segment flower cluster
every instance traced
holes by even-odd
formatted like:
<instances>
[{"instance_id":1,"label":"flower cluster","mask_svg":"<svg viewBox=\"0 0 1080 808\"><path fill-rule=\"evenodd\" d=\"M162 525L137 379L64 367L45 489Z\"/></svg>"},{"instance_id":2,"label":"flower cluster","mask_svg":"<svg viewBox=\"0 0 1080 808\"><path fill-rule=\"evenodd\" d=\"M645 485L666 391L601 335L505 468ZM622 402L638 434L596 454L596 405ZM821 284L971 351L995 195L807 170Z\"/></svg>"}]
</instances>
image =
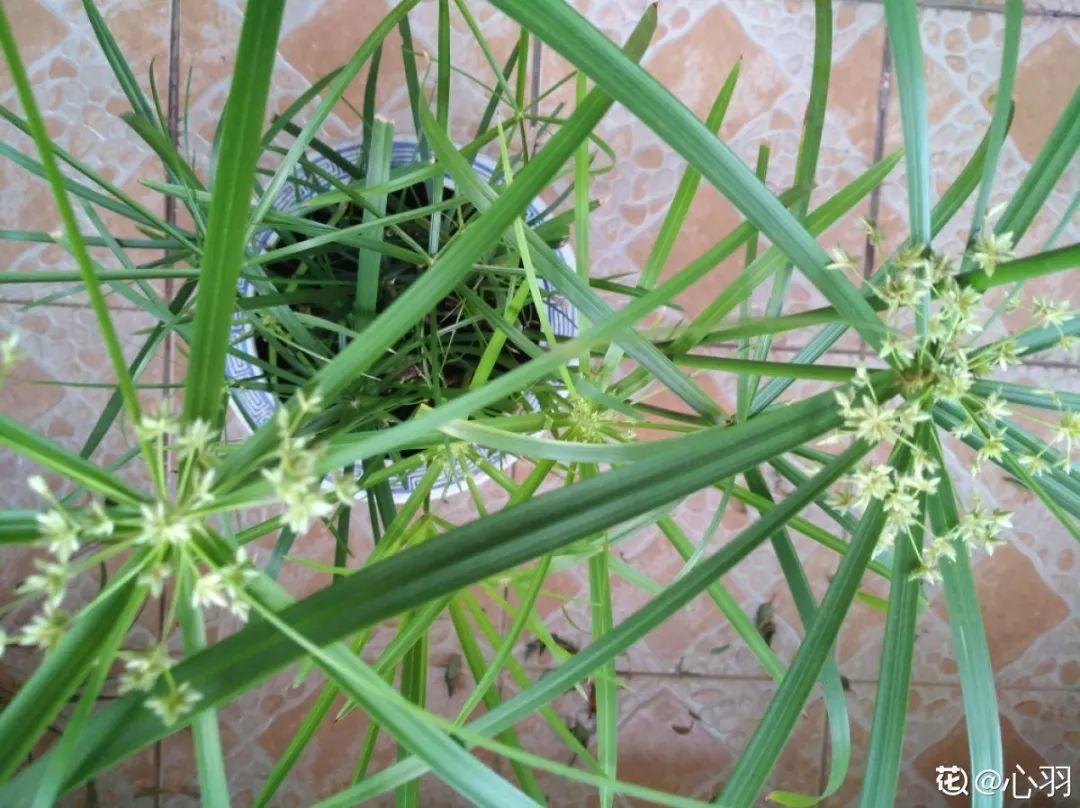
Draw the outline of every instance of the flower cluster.
<instances>
[{"instance_id":1,"label":"flower cluster","mask_svg":"<svg viewBox=\"0 0 1080 808\"><path fill-rule=\"evenodd\" d=\"M888 442L893 443L913 437L916 426L930 417L917 402L907 402L897 405L887 402L878 402L871 387L864 377L856 376L856 385L863 378L862 394L854 401L843 391L837 391L835 395L840 411L844 418L843 431L871 443Z\"/></svg>"},{"instance_id":2,"label":"flower cluster","mask_svg":"<svg viewBox=\"0 0 1080 808\"><path fill-rule=\"evenodd\" d=\"M68 509L54 496L44 478L35 474L28 479L29 487L50 506L36 515L39 534L50 557L34 559L35 572L24 579L17 591L19 595L29 599L42 599L42 609L23 628L14 641L24 646L36 646L46 650L54 648L69 626L71 618L62 607L71 581L79 571L79 566L74 560L74 556L84 542L109 539L113 534L115 525L99 502L93 500L89 506L76 512Z\"/></svg>"},{"instance_id":3,"label":"flower cluster","mask_svg":"<svg viewBox=\"0 0 1080 808\"><path fill-rule=\"evenodd\" d=\"M258 573L250 563L245 550L241 547L237 552L233 563L208 572L199 577L193 588L191 598L194 608L220 607L226 609L242 621L247 621L250 607L243 593L248 584L257 577Z\"/></svg>"},{"instance_id":4,"label":"flower cluster","mask_svg":"<svg viewBox=\"0 0 1080 808\"><path fill-rule=\"evenodd\" d=\"M1074 448L1080 441L1080 412L1073 410L1065 410L1061 413L1059 422L1055 430L1055 440L1063 445L1066 458L1070 457Z\"/></svg>"},{"instance_id":5,"label":"flower cluster","mask_svg":"<svg viewBox=\"0 0 1080 808\"><path fill-rule=\"evenodd\" d=\"M163 644L158 644L146 650L120 652L119 657L125 666L119 682L119 692L124 693L136 690L141 691L149 691L156 683L159 677L163 674L172 666L173 662Z\"/></svg>"},{"instance_id":6,"label":"flower cluster","mask_svg":"<svg viewBox=\"0 0 1080 808\"><path fill-rule=\"evenodd\" d=\"M976 242L972 255L974 261L988 276L992 276L998 264L1008 261L1013 257L1013 235L1010 231L996 235L991 227L984 227Z\"/></svg>"},{"instance_id":7,"label":"flower cluster","mask_svg":"<svg viewBox=\"0 0 1080 808\"><path fill-rule=\"evenodd\" d=\"M173 664L164 643L174 625L178 597L187 597L193 609L221 608L245 622L253 601L247 590L258 574L242 547L227 564L212 560L213 537L206 519L215 512L214 483L220 443L218 430L203 419L185 423L165 404L143 413L134 426L140 442L150 449L150 467L157 497L139 505L137 511L110 510L95 500L78 507L63 504L40 476L31 477L29 485L48 505L37 517L38 532L49 556L35 560L35 569L18 588L21 597L40 600L43 606L12 641L49 650L54 649L76 618L63 608L73 578L127 547L140 548L144 560L134 580L146 596L170 601L165 611L169 616L158 643L146 649L121 651L120 692L148 692L145 705L169 726L191 711L202 697L189 683L175 681L170 671ZM282 408L277 419L280 437L273 468L263 472L274 488L274 500L285 505L284 522L297 533L306 530L313 520L329 516L339 504L352 504L356 481L341 474L326 478L316 470L321 451L308 437L297 434L305 419L320 409L320 396L299 394L294 410ZM15 341L10 339L0 343L0 364L15 360ZM168 585L182 571L192 583L189 589ZM6 633L0 631L0 655L9 641Z\"/></svg>"},{"instance_id":8,"label":"flower cluster","mask_svg":"<svg viewBox=\"0 0 1080 808\"><path fill-rule=\"evenodd\" d=\"M917 402L907 402L897 405L877 401L871 384L863 373L856 375L855 401L844 392L836 392L838 404L844 417L843 431L869 443L902 442L912 446L913 458L909 468L902 473L890 465L865 461L843 480L840 487L830 498L830 504L841 509L865 509L875 501L880 502L885 516L884 526L876 547L878 555L892 549L898 536L907 535L918 525L921 514L921 496L934 490L938 482L938 465L919 447L912 445L915 429L929 417Z\"/></svg>"},{"instance_id":9,"label":"flower cluster","mask_svg":"<svg viewBox=\"0 0 1080 808\"><path fill-rule=\"evenodd\" d=\"M69 614L60 608L47 604L45 608L31 619L23 628L16 641L22 645L39 647L45 650L50 650L56 647L70 626L71 618Z\"/></svg>"},{"instance_id":10,"label":"flower cluster","mask_svg":"<svg viewBox=\"0 0 1080 808\"><path fill-rule=\"evenodd\" d=\"M987 508L977 496L973 504L963 513L956 527L947 534L933 536L922 554L921 563L911 576L930 584L940 583L942 577L940 566L942 560L955 561L957 544L966 545L969 550L983 550L989 555L1005 541L1000 534L1012 527L1011 517L1008 511L998 508Z\"/></svg>"},{"instance_id":11,"label":"flower cluster","mask_svg":"<svg viewBox=\"0 0 1080 808\"><path fill-rule=\"evenodd\" d=\"M146 699L146 707L158 715L166 726L171 726L180 718L190 712L201 697L187 682L177 684L169 672L174 662L162 643L145 650L120 652L119 657L125 666L118 685L121 694L133 691L151 691L163 676L166 683L166 692Z\"/></svg>"},{"instance_id":12,"label":"flower cluster","mask_svg":"<svg viewBox=\"0 0 1080 808\"><path fill-rule=\"evenodd\" d=\"M871 443L908 444L914 454L910 470L902 473L884 465L864 464L847 477L830 500L839 508L863 508L879 500L885 513L885 527L878 551L892 547L897 537L917 525L922 516L919 496L934 489L940 469L912 440L916 425L927 420L929 410L935 403L946 403L961 415L950 432L975 447L971 473L980 474L988 460L1033 476L1048 473L1055 465L1068 469L1073 446L1080 445L1080 415L1059 404L1059 423L1045 423L1064 450L1061 456L1047 450L1024 452L1021 444L1011 440L1006 421L1013 413L1002 393L977 388L984 379L1020 363L1023 349L1015 335L977 345L997 315L983 309L983 295L951 259L919 245L901 249L878 276L865 282L883 306L887 331L879 347L878 356L896 370L903 399L900 403L877 400L864 368L858 367L852 388L835 393L843 419L842 432ZM990 553L1010 524L1008 512L989 509L976 501L961 518L960 525L946 536L933 537L921 554L917 577L932 583L940 579L939 562L954 558L956 542ZM992 277L998 266L1013 259L1013 234L994 231L993 213L967 256L967 264ZM1058 329L1062 344L1068 340L1064 328L1073 316L1068 301L1036 296L1028 307L1035 327ZM838 247L828 268L861 276L861 263ZM998 311L1013 311L1022 305L1009 297ZM881 231L866 223L867 234L879 244ZM1053 391L1045 391L1049 401L1057 398Z\"/></svg>"},{"instance_id":13,"label":"flower cluster","mask_svg":"<svg viewBox=\"0 0 1080 808\"><path fill-rule=\"evenodd\" d=\"M339 472L328 479L318 473L316 468L321 452L308 436L296 434L307 416L317 412L321 405L321 397L317 392L309 395L300 390L297 395L297 406L294 412L285 407L278 410L277 423L279 441L275 457L277 462L273 468L263 470L263 476L272 485L275 501L285 505L284 522L295 533L304 533L315 520L329 516L339 504L350 505L356 490L354 481ZM324 482L329 482L329 496L323 492Z\"/></svg>"},{"instance_id":14,"label":"flower cluster","mask_svg":"<svg viewBox=\"0 0 1080 808\"><path fill-rule=\"evenodd\" d=\"M163 457L166 451L172 452L176 462L178 476L175 496L170 499L163 496L153 502L140 506L140 528L135 538L136 543L156 547L168 546L180 548L186 545L201 531L202 519L201 512L213 501L211 492L214 481L214 467L217 459L218 431L201 418L183 425L165 401L156 410L143 414L136 428L140 439L159 446Z\"/></svg>"},{"instance_id":15,"label":"flower cluster","mask_svg":"<svg viewBox=\"0 0 1080 808\"><path fill-rule=\"evenodd\" d=\"M206 420L199 418L184 424L167 401L163 401L157 408L143 413L135 427L140 440L158 444L162 449L172 452L176 460L181 477L181 489L188 475L194 474L198 477L212 469L217 460L220 433Z\"/></svg>"},{"instance_id":16,"label":"flower cluster","mask_svg":"<svg viewBox=\"0 0 1080 808\"><path fill-rule=\"evenodd\" d=\"M141 548L144 561L134 580L147 597L171 599L161 641L146 650L124 650L118 655L123 667L119 682L119 692L152 691L145 704L167 724L172 724L192 709L202 696L188 684L175 682L169 671L173 663L163 644L174 624L178 587L167 585L181 571L192 574L189 598L193 608L219 607L246 621L251 603L244 590L258 574L242 548L228 564L212 563L204 539L210 538L205 520L214 510L213 484L219 444L218 431L205 421L198 420L185 424L165 405L142 414L135 426L140 441L152 447L159 476L156 499L140 505L135 513L107 509L102 503L92 500L78 508L56 498L42 477L30 477L29 487L47 502L47 507L36 516L41 543L50 555L36 560L34 570L19 587L21 597L41 600L42 606L12 641L49 651L57 645L76 618L63 608L72 580L83 571L93 569L111 555L128 547ZM0 654L9 638L0 631ZM166 479L164 472L167 468L175 474Z\"/></svg>"},{"instance_id":17,"label":"flower cluster","mask_svg":"<svg viewBox=\"0 0 1080 808\"><path fill-rule=\"evenodd\" d=\"M157 715L166 726L171 726L181 717L189 713L201 698L201 694L194 690L188 683L184 682L177 685L173 684L167 692L161 695L147 699L146 706Z\"/></svg>"},{"instance_id":18,"label":"flower cluster","mask_svg":"<svg viewBox=\"0 0 1080 808\"><path fill-rule=\"evenodd\" d=\"M569 394L568 427L565 434L565 439L586 443L606 443L613 439L621 441L633 436L633 432L627 428L626 423L612 416L611 412L597 406L580 394L573 393Z\"/></svg>"}]
</instances>

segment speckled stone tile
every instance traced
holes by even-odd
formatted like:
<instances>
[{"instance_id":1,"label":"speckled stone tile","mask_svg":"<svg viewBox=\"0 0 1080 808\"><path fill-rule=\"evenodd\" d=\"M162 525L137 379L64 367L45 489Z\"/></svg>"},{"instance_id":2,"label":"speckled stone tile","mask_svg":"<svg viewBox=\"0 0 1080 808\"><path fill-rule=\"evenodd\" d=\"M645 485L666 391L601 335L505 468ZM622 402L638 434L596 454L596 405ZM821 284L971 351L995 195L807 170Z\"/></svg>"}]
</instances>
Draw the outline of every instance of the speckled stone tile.
<instances>
[{"instance_id":1,"label":"speckled stone tile","mask_svg":"<svg viewBox=\"0 0 1080 808\"><path fill-rule=\"evenodd\" d=\"M14 367L10 377L0 389L0 411L72 451L79 452L112 392L108 386L116 381L93 311L82 307L48 306L29 308L13 304L0 304L0 322L4 331L17 330L25 358ZM0 478L20 482L6 491L4 501L7 506L28 506L36 499L25 487L25 479L36 467L4 448L0 453ZM143 344L143 331L155 322L141 311L112 310L112 319L129 363ZM122 413L92 458L103 465L113 463L136 444L129 420ZM161 352L155 352L137 381L149 386L139 392L144 406L154 406L159 399L162 368ZM127 463L117 473L133 484L144 482L140 462Z\"/></svg>"},{"instance_id":2,"label":"speckled stone tile","mask_svg":"<svg viewBox=\"0 0 1080 808\"><path fill-rule=\"evenodd\" d=\"M644 66L702 119L706 115L728 72L739 62L742 68L730 107L719 134L741 160L752 166L763 142L771 151L767 184L777 193L792 182L803 112L808 97L813 35L813 10L810 2L705 4L684 2L660 5L657 32L643 60ZM596 179L592 193L602 204L591 218L592 268L596 275L634 276L646 259L686 164L661 139L617 104L597 128L619 157L613 170ZM827 115L813 203L815 207L872 163L877 85L881 70L883 35L881 8L842 2L835 5L834 86ZM664 271L669 275L700 255L742 220L737 211L704 182ZM607 34L623 41L648 3L579 2L574 5ZM679 299L688 317L695 314L742 269L741 249ZM855 218L866 211L861 206L830 230L828 238L854 246L861 242ZM792 289L790 311L818 304L817 293L803 283ZM570 68L562 58L545 49L543 80L561 76ZM548 106L569 99L560 94Z\"/></svg>"},{"instance_id":3,"label":"speckled stone tile","mask_svg":"<svg viewBox=\"0 0 1080 808\"><path fill-rule=\"evenodd\" d=\"M960 690L958 686L915 685L911 690L897 796L905 806L933 808L970 804L967 798L948 799L935 787L936 766L957 765L971 773ZM1077 736L1068 728L1075 726L1080 704L1075 691L1031 691L1007 689L997 692L1006 773L1011 773L1019 763L1026 772L1037 774L1040 765L1073 765L1080 750ZM855 805L858 800L873 714L874 686L854 684L848 700L852 724L852 766L850 776L837 794L824 803L829 807ZM1067 799L1026 803L1011 801L1007 791L1005 804L1068 805Z\"/></svg>"},{"instance_id":4,"label":"speckled stone tile","mask_svg":"<svg viewBox=\"0 0 1080 808\"><path fill-rule=\"evenodd\" d=\"M976 147L990 121L1000 68L1000 49L1004 33L1003 15L925 8L920 12L930 123L931 168L935 182L935 197L955 177ZM1023 179L1043 142L1061 115L1075 87L1073 77L1080 68L1080 20L1027 15L1023 21L1015 93L1017 114L1001 153L991 205L1007 200ZM1080 167L1071 164L1019 245L1022 252L1038 251L1057 225L1080 184ZM891 234L904 233L907 214L902 169L889 178L882 191L882 226ZM937 248L957 251L966 239L973 201L969 201L935 241ZM901 142L899 108L894 80L887 113L886 146L891 149ZM1061 235L1059 244L1070 243L1080 237L1080 225L1074 220ZM1065 293L1068 276L1055 277L1056 289Z\"/></svg>"},{"instance_id":5,"label":"speckled stone tile","mask_svg":"<svg viewBox=\"0 0 1080 808\"><path fill-rule=\"evenodd\" d=\"M80 3L63 0L18 0L4 6L17 38L35 96L53 142L159 215L164 210L161 197L138 183L144 177L159 178L163 171L151 151L119 116L130 108L102 53ZM168 3L152 0L115 0L97 5L145 91L149 94L149 69L153 60L158 87L165 87L168 58ZM46 183L5 158L0 161L0 186L6 190L0 204L2 227L51 233L59 228L59 217ZM0 269L30 272L36 269L74 268L74 260L57 245L0 241ZM53 284L9 285L0 285L0 301L26 301L63 288ZM21 152L37 159L34 144L6 121L0 125L0 137ZM138 235L134 224L107 210L99 213L116 236L129 237ZM6 68L0 75L0 103L23 114ZM117 267L114 257L101 248L93 253L103 266ZM91 223L83 219L84 233L94 233ZM144 260L136 250L132 255L135 261ZM70 299L85 302L83 294Z\"/></svg>"},{"instance_id":6,"label":"speckled stone tile","mask_svg":"<svg viewBox=\"0 0 1080 808\"><path fill-rule=\"evenodd\" d=\"M79 452L110 395L114 376L92 312L79 307L47 306L28 309L9 303L0 305L0 323L19 332L25 359L19 362L0 389L0 413L43 434L67 451ZM0 479L5 480L3 507L36 507L40 502L25 484L29 475L42 472L40 466L6 448L0 449ZM32 572L34 559L42 554L35 548L7 546L0 548L0 589L5 603L21 581ZM109 430L91 457L104 466L115 462L135 445L129 422L122 416ZM140 341L138 332L151 324L146 316L131 310L114 310L111 316L127 355L132 358ZM0 670L15 683L23 683L40 661L40 655L29 649L12 645L0 661ZM90 601L101 585L96 569L80 576L72 586L66 607ZM119 467L117 475L132 486L143 487L147 479L140 460ZM30 617L34 609L30 605L4 614L3 626L10 634ZM154 620L147 611L132 632L132 643L148 643ZM151 385L161 381L161 357L153 357L140 380ZM160 398L160 389L142 390L140 398L143 405L152 405ZM57 486L57 495L71 494L72 486L46 474ZM62 383L78 381L86 385L75 387Z\"/></svg>"}]
</instances>

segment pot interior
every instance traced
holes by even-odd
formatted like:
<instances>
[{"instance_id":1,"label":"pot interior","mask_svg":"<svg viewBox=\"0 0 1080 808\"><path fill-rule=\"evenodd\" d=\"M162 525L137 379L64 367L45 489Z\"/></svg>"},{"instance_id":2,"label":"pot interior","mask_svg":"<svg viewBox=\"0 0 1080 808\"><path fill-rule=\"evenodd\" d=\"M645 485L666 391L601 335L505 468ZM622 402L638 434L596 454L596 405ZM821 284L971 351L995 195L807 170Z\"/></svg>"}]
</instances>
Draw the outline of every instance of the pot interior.
<instances>
[{"instance_id":1,"label":"pot interior","mask_svg":"<svg viewBox=\"0 0 1080 808\"><path fill-rule=\"evenodd\" d=\"M444 297L428 315L413 326L362 378L356 378L352 392L356 410L371 427L404 421L421 405L433 406L466 390L496 329L480 314L482 308L504 313L514 292L526 282L519 255L510 249L483 256L465 282ZM287 305L261 309L254 321L254 351L262 364L268 389L278 401L289 398L299 381L305 380L347 343L353 335L368 324L355 311L355 291L360 257L367 244L337 242L261 264L273 291L287 299ZM444 185L442 199L446 206L434 218L429 211L409 218L408 213L430 208L433 201L428 184L420 182L388 194L385 213L404 218L394 227L384 228L375 311L384 312L427 270L426 257L418 254L429 245L433 223L439 228L439 250L478 212L471 204L458 198L450 182ZM364 223L365 210L355 202L314 207L304 219L340 230ZM543 342L540 319L533 301L527 298L514 323L534 342ZM506 340L490 372L492 378L521 364L528 356L510 340ZM309 238L311 234L278 227L266 242L275 251ZM300 322L306 327L317 343L298 346L289 326ZM491 408L495 411L511 411L521 404L509 399Z\"/></svg>"}]
</instances>

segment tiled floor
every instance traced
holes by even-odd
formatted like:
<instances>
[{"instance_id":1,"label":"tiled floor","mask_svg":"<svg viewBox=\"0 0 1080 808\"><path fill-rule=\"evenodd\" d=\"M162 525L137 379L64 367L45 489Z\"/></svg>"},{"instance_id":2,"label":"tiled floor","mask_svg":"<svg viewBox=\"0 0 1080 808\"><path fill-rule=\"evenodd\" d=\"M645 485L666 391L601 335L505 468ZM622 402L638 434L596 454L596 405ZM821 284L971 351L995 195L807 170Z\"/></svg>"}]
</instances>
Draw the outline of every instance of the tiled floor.
<instances>
[{"instance_id":1,"label":"tiled floor","mask_svg":"<svg viewBox=\"0 0 1080 808\"><path fill-rule=\"evenodd\" d=\"M1017 511L1011 545L979 561L975 573L999 688L1007 760L1032 765L1080 762L1080 603L1075 582L1080 552L1037 501L992 474L979 487ZM703 798L712 796L744 746L775 688L709 601L702 597L621 658L621 777ZM728 72L740 60L741 76L721 136L749 164L763 141L772 149L768 182L777 192L790 184L811 71L813 19L811 0L665 0L645 66L703 117ZM75 0L10 0L4 5L22 41L35 89L57 142L142 199L155 199L137 180L160 173L154 160L116 116L125 107ZM52 385L69 379L108 381L109 371L80 296L28 310L22 305L44 288L0 286L0 323L21 328L30 357L0 394L0 408L71 447L79 448L105 392ZM176 0L178 49L170 48L170 3L163 0L116 0L99 4L138 75L145 76L152 60L159 87L167 88L170 62L185 87L191 69L186 144L204 163L225 96L242 11L237 0ZM818 204L899 144L899 115L878 2L835 2L834 70L814 204ZM988 123L1003 25L1000 3L928 0L921 11L930 99L932 159L939 193L961 167ZM593 271L618 276L641 266L683 169L680 158L617 106L598 130L620 159L592 190L604 203L592 218ZM1080 77L1080 5L1074 0L1026 2L1015 121L1002 153L997 198L1016 187ZM944 805L933 786L934 765L966 760L962 710L943 597L933 590L920 621L901 789L905 805ZM289 3L270 104L279 111L313 80L344 61L389 0L342 0ZM293 688L288 673L220 713L237 805L249 802L321 684L315 677ZM857 601L838 644L840 668L849 681L855 750L851 780L828 805L850 805L857 797L878 672L883 615ZM157 791L169 806L193 801L188 745L183 737L167 743L159 771L151 750L97 784L104 804L144 804ZM362 741L364 721L356 712L321 734L281 793L280 805L305 804L343 784ZM777 617L776 652L788 660L802 632L772 552L758 550L723 583L748 613L771 601ZM817 701L807 708L772 785L811 792L824 784L824 713ZM1 226L51 232L57 226L46 190L6 161L0 161ZM906 217L902 164L881 189L821 238L861 254L864 244L855 218L874 209L893 237L902 234ZM704 187L666 270L681 268L739 221L733 207ZM585 571L579 567L554 575L539 606L555 630L577 641L588 622ZM660 581L671 580L680 563L663 537L648 531L618 546L621 558ZM615 39L624 39L648 0L574 0L578 9ZM1080 186L1080 164L1073 164L1021 247L1038 250ZM65 265L59 249L0 243L0 269L25 271ZM1080 373L1064 356L1049 356L1045 364L1020 370L1016 378L1076 390ZM384 63L380 112L410 131L397 59ZM506 58L516 29L487 5L473 4L498 60ZM484 94L460 76L454 80L454 132L463 138ZM812 584L820 596L835 566L835 555L796 538ZM680 505L679 521L692 536L700 535L720 497L707 491ZM740 270L741 263L726 261L681 302L693 314ZM0 453L5 506L28 504L21 484L30 465ZM457 64L477 72L487 70L458 19L452 46ZM412 21L417 50L433 52L434 3L425 2ZM534 717L518 728L530 749L556 752L550 730ZM445 665L456 651L448 623L438 625L432 641L434 665ZM325 127L328 139L356 138L357 119L344 108ZM645 597L628 583L615 583L616 619L629 614ZM547 780L555 804L581 805L590 798L568 784ZM17 680L31 661L9 653L0 664L0 686ZM542 49L540 85L548 84L568 69L559 56ZM115 301L120 333L134 336L148 323ZM290 569L283 580L298 595L323 583L300 569ZM104 441L99 457L115 457L130 440L121 428ZM792 305L811 305L820 299L812 288L796 279ZM555 706L569 722L584 707L579 696L567 695ZM722 376L700 380L726 405L733 394ZM1077 281L1058 275L1048 291L1077 299ZM438 783L425 781L426 804L454 804ZM723 530L737 529L752 517L735 506L724 520ZM429 686L435 705L448 700L438 667ZM313 556L326 556L324 537L314 534L303 543ZM0 103L15 104L7 74L0 72ZM22 567L5 562L0 581L8 589ZM939 242L956 247L966 234L955 226ZM167 370L156 361L143 381L161 381ZM28 143L4 127L3 137L25 151ZM1075 221L1058 243L1080 239ZM393 750L381 747L376 763L389 761ZM549 113L564 94L540 105ZM451 519L461 505L446 504ZM231 630L224 621L210 632Z\"/></svg>"}]
</instances>

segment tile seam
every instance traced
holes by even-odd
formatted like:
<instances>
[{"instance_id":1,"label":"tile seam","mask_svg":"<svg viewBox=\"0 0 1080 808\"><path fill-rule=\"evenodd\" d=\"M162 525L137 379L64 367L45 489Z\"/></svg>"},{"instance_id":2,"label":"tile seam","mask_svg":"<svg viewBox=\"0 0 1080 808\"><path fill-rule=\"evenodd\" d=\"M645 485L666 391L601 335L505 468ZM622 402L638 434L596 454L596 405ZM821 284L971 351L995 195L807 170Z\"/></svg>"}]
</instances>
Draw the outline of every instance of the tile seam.
<instances>
[{"instance_id":1,"label":"tile seam","mask_svg":"<svg viewBox=\"0 0 1080 808\"><path fill-rule=\"evenodd\" d=\"M922 9L944 11L954 11L972 13L982 13L1005 14L1005 5L1000 3L994 4L966 3L961 0L943 0L939 2L920 0L916 4ZM1080 19L1080 13L1063 9L1024 8L1024 17L1060 19L1066 20ZM882 5L882 0L850 0L858 4L869 5Z\"/></svg>"},{"instance_id":2,"label":"tile seam","mask_svg":"<svg viewBox=\"0 0 1080 808\"><path fill-rule=\"evenodd\" d=\"M177 145L180 119L179 106L180 28L180 0L170 0L167 93L166 125L171 142ZM173 333L171 329L165 335L163 350L163 380L165 384L162 395L166 400L170 398L174 357ZM155 789L154 808L160 808L164 781L164 755L163 740L158 740L154 746ZM170 224L175 224L177 220L175 198L167 196L164 201L164 218ZM159 600L158 622L160 635L164 634L166 621L165 598ZM173 279L165 279L164 298L167 305L171 304L173 293ZM168 176L163 178L168 181Z\"/></svg>"}]
</instances>

